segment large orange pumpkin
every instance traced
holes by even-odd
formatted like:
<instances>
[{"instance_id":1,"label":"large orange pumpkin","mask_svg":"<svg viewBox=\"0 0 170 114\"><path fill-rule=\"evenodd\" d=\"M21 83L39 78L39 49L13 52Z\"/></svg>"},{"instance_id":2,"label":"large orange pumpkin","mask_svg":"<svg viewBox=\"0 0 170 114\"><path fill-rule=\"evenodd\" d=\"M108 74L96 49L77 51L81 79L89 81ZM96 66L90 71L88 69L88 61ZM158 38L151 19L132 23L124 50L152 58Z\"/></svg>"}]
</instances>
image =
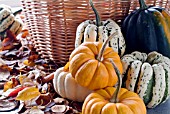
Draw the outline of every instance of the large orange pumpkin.
<instances>
[{"instance_id":1,"label":"large orange pumpkin","mask_svg":"<svg viewBox=\"0 0 170 114\"><path fill-rule=\"evenodd\" d=\"M112 59L122 74L122 72L123 70L119 55L117 54L119 53L114 52L112 48L108 47L107 46L108 41L115 35L117 34L115 33L111 35L110 36L103 44L98 42L86 42L82 44L72 52L69 59L70 63L69 70L72 75L75 79L80 85L88 88L92 90L99 89L109 86L113 86L115 85L117 81L117 77L114 69L112 66L112 65L109 60L109 58Z\"/></svg>"},{"instance_id":2,"label":"large orange pumpkin","mask_svg":"<svg viewBox=\"0 0 170 114\"><path fill-rule=\"evenodd\" d=\"M117 88L111 87L107 87L103 89L98 90L91 94L87 96L83 104L82 110L82 114L146 114L146 108L144 103L142 99L135 93L127 90L128 89L121 88L121 82L122 80L119 72L117 72L118 70L115 71L118 73L118 86Z\"/></svg>"}]
</instances>

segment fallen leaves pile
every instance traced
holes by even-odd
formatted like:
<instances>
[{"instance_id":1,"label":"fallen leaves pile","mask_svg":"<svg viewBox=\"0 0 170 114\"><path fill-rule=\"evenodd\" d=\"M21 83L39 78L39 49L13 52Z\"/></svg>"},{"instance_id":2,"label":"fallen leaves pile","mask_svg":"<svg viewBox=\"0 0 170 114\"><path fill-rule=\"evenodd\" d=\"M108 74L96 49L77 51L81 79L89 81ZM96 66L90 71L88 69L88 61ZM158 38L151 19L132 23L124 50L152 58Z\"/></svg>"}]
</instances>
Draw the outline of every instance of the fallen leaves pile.
<instances>
[{"instance_id":1,"label":"fallen leaves pile","mask_svg":"<svg viewBox=\"0 0 170 114\"><path fill-rule=\"evenodd\" d=\"M24 114L49 114L53 113L58 114L75 114L81 112L82 103L72 101L62 98L55 92L52 84L53 74L58 67L53 61L47 60L42 59L35 50L33 45L29 36L29 32L25 24L25 26L20 34L16 36L9 31L7 31L7 38L0 39L0 70L0 112L12 112Z\"/></svg>"}]
</instances>

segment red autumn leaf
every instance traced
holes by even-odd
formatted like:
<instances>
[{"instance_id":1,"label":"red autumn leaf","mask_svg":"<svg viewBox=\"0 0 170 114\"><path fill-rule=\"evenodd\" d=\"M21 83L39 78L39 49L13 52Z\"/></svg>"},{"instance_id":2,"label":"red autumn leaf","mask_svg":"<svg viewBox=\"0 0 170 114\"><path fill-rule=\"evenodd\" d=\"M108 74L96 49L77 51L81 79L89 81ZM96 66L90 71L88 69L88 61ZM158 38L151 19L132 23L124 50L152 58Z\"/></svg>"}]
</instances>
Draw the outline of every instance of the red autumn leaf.
<instances>
[{"instance_id":1,"label":"red autumn leaf","mask_svg":"<svg viewBox=\"0 0 170 114\"><path fill-rule=\"evenodd\" d=\"M23 90L23 89L27 87L20 87L16 89L9 94L8 97L16 97L17 96L19 91Z\"/></svg>"}]
</instances>

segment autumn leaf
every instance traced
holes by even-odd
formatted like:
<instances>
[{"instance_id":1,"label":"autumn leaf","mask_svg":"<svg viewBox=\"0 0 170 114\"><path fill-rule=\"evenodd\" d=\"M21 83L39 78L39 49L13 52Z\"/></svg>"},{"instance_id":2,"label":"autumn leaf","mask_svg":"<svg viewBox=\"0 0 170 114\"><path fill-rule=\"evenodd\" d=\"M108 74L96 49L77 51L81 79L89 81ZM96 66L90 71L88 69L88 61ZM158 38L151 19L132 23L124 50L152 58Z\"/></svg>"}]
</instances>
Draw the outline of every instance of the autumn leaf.
<instances>
[{"instance_id":1,"label":"autumn leaf","mask_svg":"<svg viewBox=\"0 0 170 114\"><path fill-rule=\"evenodd\" d=\"M19 82L18 81L16 78L10 78L12 79L4 84L4 89L3 90L4 92L8 90L9 89L13 88L17 86Z\"/></svg>"},{"instance_id":2,"label":"autumn leaf","mask_svg":"<svg viewBox=\"0 0 170 114\"><path fill-rule=\"evenodd\" d=\"M11 69L12 68L8 67L8 64L7 66L4 60L0 58L0 69L5 70L11 71Z\"/></svg>"},{"instance_id":3,"label":"autumn leaf","mask_svg":"<svg viewBox=\"0 0 170 114\"><path fill-rule=\"evenodd\" d=\"M18 88L17 88L11 92L10 93L8 96L10 97L14 97L18 95L18 92L24 89L25 88L27 87L20 87Z\"/></svg>"},{"instance_id":4,"label":"autumn leaf","mask_svg":"<svg viewBox=\"0 0 170 114\"><path fill-rule=\"evenodd\" d=\"M40 109L37 107L36 106L32 107L29 111L29 114L44 114L44 112Z\"/></svg>"},{"instance_id":5,"label":"autumn leaf","mask_svg":"<svg viewBox=\"0 0 170 114\"><path fill-rule=\"evenodd\" d=\"M26 88L19 92L16 98L16 100L20 100L25 101L30 100L34 98L35 98L41 94L39 91L39 89L35 87L30 87Z\"/></svg>"},{"instance_id":6,"label":"autumn leaf","mask_svg":"<svg viewBox=\"0 0 170 114\"><path fill-rule=\"evenodd\" d=\"M13 48L14 47L13 43L17 40L15 35L9 30L7 30L7 38L5 38L2 42L2 46L1 50L3 51L4 50L8 50Z\"/></svg>"},{"instance_id":7,"label":"autumn leaf","mask_svg":"<svg viewBox=\"0 0 170 114\"><path fill-rule=\"evenodd\" d=\"M4 84L4 88L3 91L5 92L9 89L13 88L13 82L11 81L9 81Z\"/></svg>"},{"instance_id":8,"label":"autumn leaf","mask_svg":"<svg viewBox=\"0 0 170 114\"><path fill-rule=\"evenodd\" d=\"M35 64L33 61L25 60L23 62L24 65L32 67L36 65Z\"/></svg>"}]
</instances>

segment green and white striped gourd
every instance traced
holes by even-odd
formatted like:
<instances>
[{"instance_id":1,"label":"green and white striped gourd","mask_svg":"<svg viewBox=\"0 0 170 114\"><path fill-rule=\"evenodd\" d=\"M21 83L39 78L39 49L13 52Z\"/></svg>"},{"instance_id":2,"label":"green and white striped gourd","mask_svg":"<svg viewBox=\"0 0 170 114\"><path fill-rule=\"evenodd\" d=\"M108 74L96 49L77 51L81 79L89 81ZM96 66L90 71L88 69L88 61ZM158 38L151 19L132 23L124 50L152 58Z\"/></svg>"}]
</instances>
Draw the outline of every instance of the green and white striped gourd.
<instances>
[{"instance_id":1,"label":"green and white striped gourd","mask_svg":"<svg viewBox=\"0 0 170 114\"><path fill-rule=\"evenodd\" d=\"M124 55L121 59L123 66L123 75L124 85L128 90L136 92L143 100L147 107L149 108L153 108L160 104L164 102L169 98L170 94L170 59L156 52L155 51L148 54L136 51L129 54Z\"/></svg>"},{"instance_id":2,"label":"green and white striped gourd","mask_svg":"<svg viewBox=\"0 0 170 114\"><path fill-rule=\"evenodd\" d=\"M76 34L75 47L76 49L81 43L86 42L94 42L96 41L103 42L112 34L117 31L117 35L115 36L109 41L108 45L116 52L121 56L124 54L126 46L125 41L120 28L116 22L110 19L104 20L106 21L101 21L98 13L96 9L95 9L93 4L91 0L90 3L94 12L96 17L96 21L88 20L85 21L80 24L77 28Z\"/></svg>"},{"instance_id":3,"label":"green and white striped gourd","mask_svg":"<svg viewBox=\"0 0 170 114\"><path fill-rule=\"evenodd\" d=\"M9 30L16 35L17 35L21 32L23 24L22 20L18 17L15 17L13 13L14 12L12 12L10 7L5 5L0 5L0 37L5 38L6 36L6 30Z\"/></svg>"}]
</instances>

